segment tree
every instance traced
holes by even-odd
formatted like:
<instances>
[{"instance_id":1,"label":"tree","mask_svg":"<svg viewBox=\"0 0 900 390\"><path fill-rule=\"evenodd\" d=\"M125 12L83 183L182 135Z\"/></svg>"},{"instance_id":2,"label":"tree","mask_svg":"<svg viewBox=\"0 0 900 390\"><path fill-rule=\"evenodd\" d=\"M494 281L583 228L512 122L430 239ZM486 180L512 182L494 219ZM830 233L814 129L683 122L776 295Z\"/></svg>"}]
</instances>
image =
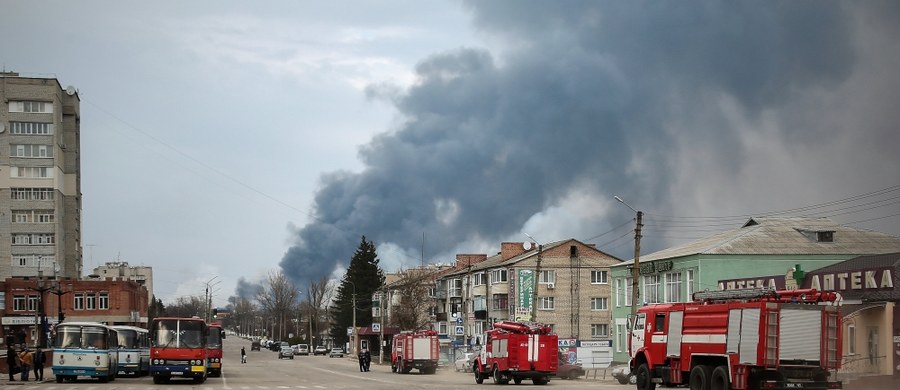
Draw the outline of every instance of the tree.
<instances>
[{"instance_id":1,"label":"tree","mask_svg":"<svg viewBox=\"0 0 900 390\"><path fill-rule=\"evenodd\" d=\"M167 315L166 308L160 299L157 299L154 294L151 300L151 303L148 309L148 323L152 322L154 318L158 317L162 317Z\"/></svg>"},{"instance_id":2,"label":"tree","mask_svg":"<svg viewBox=\"0 0 900 390\"><path fill-rule=\"evenodd\" d=\"M206 309L205 297L193 296L183 296L177 298L173 304L168 305L165 309L166 315L176 317L183 317L202 316Z\"/></svg>"},{"instance_id":3,"label":"tree","mask_svg":"<svg viewBox=\"0 0 900 390\"><path fill-rule=\"evenodd\" d=\"M273 321L273 337L277 335L279 340L284 340L287 335L285 331L285 322L297 317L295 315L298 311L298 306L299 291L295 284L280 271L270 271L266 281L266 285L258 294L257 299L264 313L270 316L270 320Z\"/></svg>"},{"instance_id":4,"label":"tree","mask_svg":"<svg viewBox=\"0 0 900 390\"><path fill-rule=\"evenodd\" d=\"M367 240L363 235L360 244L351 260L346 272L337 290L337 296L331 308L332 324L330 334L337 344L342 344L349 340L346 329L353 326L353 307L356 306L356 327L362 327L371 326L372 322L371 310L372 306L372 295L383 286L385 278L383 271L380 269L375 246L373 242Z\"/></svg>"},{"instance_id":5,"label":"tree","mask_svg":"<svg viewBox=\"0 0 900 390\"><path fill-rule=\"evenodd\" d=\"M306 319L313 337L319 336L320 329L323 329L327 324L328 318L322 314L327 313L327 306L334 294L334 286L327 277L323 277L316 281L312 282L307 289L307 301L305 307L307 308ZM314 339L309 342L315 343ZM322 344L320 340L319 344Z\"/></svg>"},{"instance_id":6,"label":"tree","mask_svg":"<svg viewBox=\"0 0 900 390\"><path fill-rule=\"evenodd\" d=\"M391 284L393 297L400 302L392 306L390 324L398 327L402 330L418 330L430 328L431 318L431 309L435 303L430 299L422 299L429 296L430 289L434 284L434 269L416 268L400 272L399 279ZM386 302L392 302L392 299L385 299Z\"/></svg>"}]
</instances>

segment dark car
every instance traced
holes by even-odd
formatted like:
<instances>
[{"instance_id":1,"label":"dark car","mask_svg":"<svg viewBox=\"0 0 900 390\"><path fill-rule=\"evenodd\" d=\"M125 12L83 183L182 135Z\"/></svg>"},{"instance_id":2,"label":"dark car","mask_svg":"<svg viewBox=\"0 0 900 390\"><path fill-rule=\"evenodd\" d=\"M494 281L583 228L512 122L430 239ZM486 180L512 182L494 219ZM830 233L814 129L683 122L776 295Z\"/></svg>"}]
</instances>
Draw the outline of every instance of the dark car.
<instances>
[{"instance_id":1,"label":"dark car","mask_svg":"<svg viewBox=\"0 0 900 390\"><path fill-rule=\"evenodd\" d=\"M558 365L557 376L562 379L577 379L577 378L585 375L585 371L581 365L577 364L570 364L563 360L560 360Z\"/></svg>"},{"instance_id":2,"label":"dark car","mask_svg":"<svg viewBox=\"0 0 900 390\"><path fill-rule=\"evenodd\" d=\"M261 347L261 345L259 341L258 340L254 340L251 344L251 351L260 351Z\"/></svg>"}]
</instances>

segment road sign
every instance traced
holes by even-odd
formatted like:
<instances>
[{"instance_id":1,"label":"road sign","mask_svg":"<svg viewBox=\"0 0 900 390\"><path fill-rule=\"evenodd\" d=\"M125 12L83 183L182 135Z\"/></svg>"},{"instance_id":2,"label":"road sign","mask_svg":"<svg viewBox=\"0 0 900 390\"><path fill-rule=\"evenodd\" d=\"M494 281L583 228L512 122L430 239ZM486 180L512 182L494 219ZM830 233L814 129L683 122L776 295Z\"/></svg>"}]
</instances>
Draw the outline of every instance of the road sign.
<instances>
[{"instance_id":1,"label":"road sign","mask_svg":"<svg viewBox=\"0 0 900 390\"><path fill-rule=\"evenodd\" d=\"M456 323L458 324L462 324L462 317L457 317L456 319Z\"/></svg>"},{"instance_id":2,"label":"road sign","mask_svg":"<svg viewBox=\"0 0 900 390\"><path fill-rule=\"evenodd\" d=\"M456 326L455 329L455 335L462 336L460 335L464 335L464 327L462 326Z\"/></svg>"},{"instance_id":3,"label":"road sign","mask_svg":"<svg viewBox=\"0 0 900 390\"><path fill-rule=\"evenodd\" d=\"M347 335L350 336L353 334L353 329L352 327L348 327L347 330Z\"/></svg>"},{"instance_id":4,"label":"road sign","mask_svg":"<svg viewBox=\"0 0 900 390\"><path fill-rule=\"evenodd\" d=\"M381 328L380 323L373 323L371 327L373 332L380 332L381 330Z\"/></svg>"}]
</instances>

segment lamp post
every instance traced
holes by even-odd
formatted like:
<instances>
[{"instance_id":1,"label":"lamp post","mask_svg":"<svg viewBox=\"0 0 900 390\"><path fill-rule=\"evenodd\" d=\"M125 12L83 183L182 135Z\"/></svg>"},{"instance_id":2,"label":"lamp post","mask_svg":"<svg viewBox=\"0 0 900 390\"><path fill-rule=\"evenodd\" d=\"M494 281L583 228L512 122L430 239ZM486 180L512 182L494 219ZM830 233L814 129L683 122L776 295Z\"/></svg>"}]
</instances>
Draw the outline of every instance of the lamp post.
<instances>
[{"instance_id":1,"label":"lamp post","mask_svg":"<svg viewBox=\"0 0 900 390\"><path fill-rule=\"evenodd\" d=\"M351 347L352 348L349 352L352 354L356 354L357 352L356 344L357 340L356 315L356 290L355 283L348 279L345 281L351 284L353 289L352 300L352 324Z\"/></svg>"},{"instance_id":2,"label":"lamp post","mask_svg":"<svg viewBox=\"0 0 900 390\"><path fill-rule=\"evenodd\" d=\"M204 317L207 322L211 322L211 301L212 295L210 291L210 287L215 287L219 283L221 283L221 281L211 285L212 282L218 278L218 274L208 280L205 284L205 293L204 297L205 311L205 315Z\"/></svg>"},{"instance_id":3,"label":"lamp post","mask_svg":"<svg viewBox=\"0 0 900 390\"><path fill-rule=\"evenodd\" d=\"M636 314L639 298L640 297L638 283L640 272L639 257L640 259L640 244L643 212L635 209L619 197L614 195L614 199L623 204L636 213L635 243L634 250L634 257L632 271L632 301L631 312L632 316Z\"/></svg>"},{"instance_id":4,"label":"lamp post","mask_svg":"<svg viewBox=\"0 0 900 390\"><path fill-rule=\"evenodd\" d=\"M36 345L42 348L46 348L46 319L44 311L44 292L52 290L52 288L44 285L42 263L42 257L39 257L38 264L36 287L31 289L39 293L38 304L38 317L36 318L35 325L38 331L37 333L38 337L36 341Z\"/></svg>"},{"instance_id":5,"label":"lamp post","mask_svg":"<svg viewBox=\"0 0 900 390\"><path fill-rule=\"evenodd\" d=\"M535 273L533 283L533 296L531 304L531 320L537 323L537 310L538 288L538 280L540 275L540 271L542 258L542 244L539 244L532 236L527 233L524 233L531 241L534 244L538 246L538 251L536 263Z\"/></svg>"}]
</instances>

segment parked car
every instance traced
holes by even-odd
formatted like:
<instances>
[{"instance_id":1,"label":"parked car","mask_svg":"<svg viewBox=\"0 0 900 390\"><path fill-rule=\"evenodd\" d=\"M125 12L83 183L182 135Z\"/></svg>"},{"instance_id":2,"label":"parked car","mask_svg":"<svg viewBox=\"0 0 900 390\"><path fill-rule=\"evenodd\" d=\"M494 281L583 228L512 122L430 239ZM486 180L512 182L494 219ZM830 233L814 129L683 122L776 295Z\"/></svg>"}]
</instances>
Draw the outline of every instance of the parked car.
<instances>
[{"instance_id":1,"label":"parked car","mask_svg":"<svg viewBox=\"0 0 900 390\"><path fill-rule=\"evenodd\" d=\"M563 360L560 360L558 365L557 376L562 379L571 379L573 380L585 375L585 371L580 364L570 364Z\"/></svg>"},{"instance_id":2,"label":"parked car","mask_svg":"<svg viewBox=\"0 0 900 390\"><path fill-rule=\"evenodd\" d=\"M282 346L278 354L278 358L280 359L287 358L293 359L294 357L293 349L289 346Z\"/></svg>"},{"instance_id":3,"label":"parked car","mask_svg":"<svg viewBox=\"0 0 900 390\"><path fill-rule=\"evenodd\" d=\"M251 344L251 351L260 351L261 347L261 343L257 340L253 340Z\"/></svg>"},{"instance_id":4,"label":"parked car","mask_svg":"<svg viewBox=\"0 0 900 390\"><path fill-rule=\"evenodd\" d=\"M314 356L317 355L322 355L324 356L328 354L328 350L325 346L321 346L321 345L315 348L313 352Z\"/></svg>"},{"instance_id":5,"label":"parked car","mask_svg":"<svg viewBox=\"0 0 900 390\"><path fill-rule=\"evenodd\" d=\"M472 370L474 358L476 354L472 352L466 352L463 356L459 357L454 363L456 372L469 372Z\"/></svg>"},{"instance_id":6,"label":"parked car","mask_svg":"<svg viewBox=\"0 0 900 390\"><path fill-rule=\"evenodd\" d=\"M625 385L628 384L636 384L636 377L631 373L628 365L621 365L613 368L611 375L621 384Z\"/></svg>"},{"instance_id":7,"label":"parked car","mask_svg":"<svg viewBox=\"0 0 900 390\"><path fill-rule=\"evenodd\" d=\"M332 348L328 354L329 358L336 357L342 357L344 356L344 352L342 348L334 347L336 348Z\"/></svg>"},{"instance_id":8,"label":"parked car","mask_svg":"<svg viewBox=\"0 0 900 390\"><path fill-rule=\"evenodd\" d=\"M309 354L309 348L308 344L298 344L292 347L294 347L294 355L301 355L308 356Z\"/></svg>"}]
</instances>

